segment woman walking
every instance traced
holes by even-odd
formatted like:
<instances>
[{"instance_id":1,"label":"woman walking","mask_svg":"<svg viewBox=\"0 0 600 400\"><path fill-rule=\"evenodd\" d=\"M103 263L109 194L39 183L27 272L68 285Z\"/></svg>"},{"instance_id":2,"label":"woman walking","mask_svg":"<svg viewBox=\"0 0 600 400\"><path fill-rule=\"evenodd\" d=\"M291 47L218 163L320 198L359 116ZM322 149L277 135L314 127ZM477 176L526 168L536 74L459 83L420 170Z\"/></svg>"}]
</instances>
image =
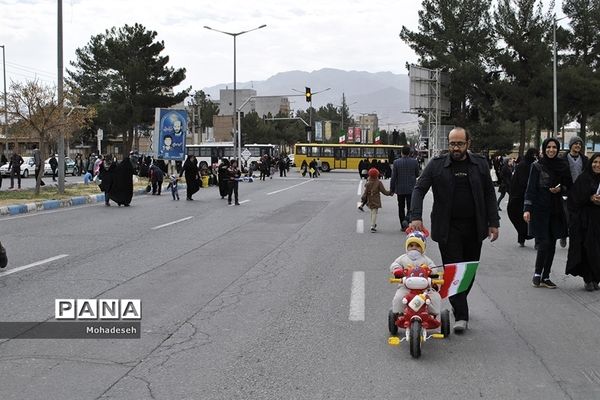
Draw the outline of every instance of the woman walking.
<instances>
[{"instance_id":1,"label":"woman walking","mask_svg":"<svg viewBox=\"0 0 600 400\"><path fill-rule=\"evenodd\" d=\"M188 155L188 156L182 167L182 170L179 177L185 175L186 185L186 200L193 200L192 195L198 191L200 187L200 178L196 159L194 155Z\"/></svg>"},{"instance_id":2,"label":"woman walking","mask_svg":"<svg viewBox=\"0 0 600 400\"><path fill-rule=\"evenodd\" d=\"M222 200L227 196L228 192L228 176L229 160L224 157L218 167L218 178L219 192Z\"/></svg>"},{"instance_id":3,"label":"woman walking","mask_svg":"<svg viewBox=\"0 0 600 400\"><path fill-rule=\"evenodd\" d=\"M600 280L600 153L595 153L589 160L582 173L576 180L569 193L567 203L570 217L569 224L569 232L570 240L566 270L566 274L583 277L584 287L586 291L600 290L599 284Z\"/></svg>"},{"instance_id":4,"label":"woman walking","mask_svg":"<svg viewBox=\"0 0 600 400\"><path fill-rule=\"evenodd\" d=\"M497 198L498 211L502 211L501 206L501 202L508 192L510 198L510 186L512 178L513 166L513 159L505 158L503 163L501 167L501 181L499 187L499 193L500 195L498 199Z\"/></svg>"},{"instance_id":5,"label":"woman walking","mask_svg":"<svg viewBox=\"0 0 600 400\"><path fill-rule=\"evenodd\" d=\"M529 148L521 161L517 163L512 177L510 182L509 199L507 208L507 212L510 219L518 234L518 243L520 247L525 247L525 241L532 238L528 233L527 224L523 219L524 198L532 162L536 161L538 150L537 148Z\"/></svg>"},{"instance_id":6,"label":"woman walking","mask_svg":"<svg viewBox=\"0 0 600 400\"><path fill-rule=\"evenodd\" d=\"M562 197L572 185L570 170L566 160L557 156L560 144L556 138L547 138L542 145L542 158L532 164L525 196L523 218L525 222L529 223L529 233L537 240L538 246L532 285L536 287L556 288L555 284L550 280L550 274L555 252L556 240L567 236L567 228L566 217L562 203Z\"/></svg>"}]
</instances>

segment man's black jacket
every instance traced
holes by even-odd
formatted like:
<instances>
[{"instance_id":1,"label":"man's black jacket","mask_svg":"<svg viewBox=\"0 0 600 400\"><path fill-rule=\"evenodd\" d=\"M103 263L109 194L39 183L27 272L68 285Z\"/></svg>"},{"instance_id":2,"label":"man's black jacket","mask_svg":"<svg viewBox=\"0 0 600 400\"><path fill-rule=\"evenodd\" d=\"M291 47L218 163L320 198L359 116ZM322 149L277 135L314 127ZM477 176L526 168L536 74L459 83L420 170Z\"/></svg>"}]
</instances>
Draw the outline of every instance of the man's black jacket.
<instances>
[{"instance_id":1,"label":"man's black jacket","mask_svg":"<svg viewBox=\"0 0 600 400\"><path fill-rule=\"evenodd\" d=\"M417 182L412 194L410 215L411 221L422 220L423 200L428 190L432 188L434 200L431 216L431 238L438 243L447 243L451 219L452 201L454 194L454 178L451 167L452 161L449 153L434 158L428 163ZM467 157L469 161L468 166L468 176L476 210L475 210L477 233L478 238L483 241L488 235L488 227L499 227L499 218L495 193L488 166L487 160L482 156L469 152Z\"/></svg>"}]
</instances>

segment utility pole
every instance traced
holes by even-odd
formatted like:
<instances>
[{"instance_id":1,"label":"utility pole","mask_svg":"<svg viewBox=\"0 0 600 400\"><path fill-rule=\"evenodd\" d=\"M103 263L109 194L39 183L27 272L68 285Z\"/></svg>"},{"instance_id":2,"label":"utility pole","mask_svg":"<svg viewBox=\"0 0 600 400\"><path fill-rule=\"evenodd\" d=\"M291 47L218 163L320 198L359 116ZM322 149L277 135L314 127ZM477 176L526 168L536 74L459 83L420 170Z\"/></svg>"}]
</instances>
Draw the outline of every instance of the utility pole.
<instances>
[{"instance_id":1,"label":"utility pole","mask_svg":"<svg viewBox=\"0 0 600 400\"><path fill-rule=\"evenodd\" d=\"M58 22L57 53L57 67L58 71L57 78L57 87L58 91L57 95L59 111L61 109L61 118L65 118L62 114L63 105L64 101L63 96L63 41L62 6L62 0L58 0ZM62 194L65 189L65 171L64 136L64 126L59 127L58 144L58 161L59 165L58 184L58 192ZM43 175L44 164L41 165L42 170L41 174Z\"/></svg>"},{"instance_id":2,"label":"utility pole","mask_svg":"<svg viewBox=\"0 0 600 400\"><path fill-rule=\"evenodd\" d=\"M4 88L4 119L5 117L4 126L4 130L5 148L6 156L8 156L8 135L7 137L8 129L8 123L7 100L6 76L5 49L5 45L1 45L3 53L3 66Z\"/></svg>"}]
</instances>

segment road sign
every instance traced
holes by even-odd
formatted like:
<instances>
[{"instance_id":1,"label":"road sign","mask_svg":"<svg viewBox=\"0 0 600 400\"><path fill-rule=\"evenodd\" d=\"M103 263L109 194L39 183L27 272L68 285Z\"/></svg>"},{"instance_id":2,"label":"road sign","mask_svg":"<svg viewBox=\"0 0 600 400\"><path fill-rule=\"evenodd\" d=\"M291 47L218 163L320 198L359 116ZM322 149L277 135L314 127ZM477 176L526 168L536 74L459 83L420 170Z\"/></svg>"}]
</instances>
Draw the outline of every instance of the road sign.
<instances>
[{"instance_id":1,"label":"road sign","mask_svg":"<svg viewBox=\"0 0 600 400\"><path fill-rule=\"evenodd\" d=\"M244 149L241 154L241 155L244 159L248 159L251 155L251 153L248 149Z\"/></svg>"}]
</instances>

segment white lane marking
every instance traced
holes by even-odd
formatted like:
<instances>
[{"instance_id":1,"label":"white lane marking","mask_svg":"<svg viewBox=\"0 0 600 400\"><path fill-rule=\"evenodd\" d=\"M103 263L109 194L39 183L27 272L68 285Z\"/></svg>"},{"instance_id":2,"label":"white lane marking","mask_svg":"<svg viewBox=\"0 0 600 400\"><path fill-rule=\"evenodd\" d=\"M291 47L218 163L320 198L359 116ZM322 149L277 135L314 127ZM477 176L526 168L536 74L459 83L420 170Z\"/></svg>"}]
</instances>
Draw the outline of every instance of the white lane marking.
<instances>
[{"instance_id":1,"label":"white lane marking","mask_svg":"<svg viewBox=\"0 0 600 400\"><path fill-rule=\"evenodd\" d=\"M300 183L286 188L271 192L267 193L267 195L271 195L274 194L287 190L291 189L298 186L303 185L305 184L314 181L311 179Z\"/></svg>"},{"instance_id":2,"label":"white lane marking","mask_svg":"<svg viewBox=\"0 0 600 400\"><path fill-rule=\"evenodd\" d=\"M7 271L3 272L0 273L0 277L6 276L17 272L31 268L37 266L57 260L68 256L68 254L62 254L57 256L42 260L34 263L19 267L11 269Z\"/></svg>"},{"instance_id":3,"label":"white lane marking","mask_svg":"<svg viewBox=\"0 0 600 400\"><path fill-rule=\"evenodd\" d=\"M352 283L350 304L349 319L351 321L365 321L365 275L364 271L354 271L352 277Z\"/></svg>"},{"instance_id":4,"label":"white lane marking","mask_svg":"<svg viewBox=\"0 0 600 400\"><path fill-rule=\"evenodd\" d=\"M364 233L364 220L362 219L358 219L356 225L356 232L359 233Z\"/></svg>"},{"instance_id":5,"label":"white lane marking","mask_svg":"<svg viewBox=\"0 0 600 400\"><path fill-rule=\"evenodd\" d=\"M182 222L193 218L193 216L188 217L184 218L174 221L151 228L153 230L161 229L161 228L165 227Z\"/></svg>"},{"instance_id":6,"label":"white lane marking","mask_svg":"<svg viewBox=\"0 0 600 400\"><path fill-rule=\"evenodd\" d=\"M252 200L247 199L247 200L240 201L239 203L240 205L251 201ZM233 204L228 204L228 206L233 206L236 204L231 203Z\"/></svg>"},{"instance_id":7,"label":"white lane marking","mask_svg":"<svg viewBox=\"0 0 600 400\"><path fill-rule=\"evenodd\" d=\"M362 178L359 182L357 193L358 196L362 195L363 183Z\"/></svg>"}]
</instances>

